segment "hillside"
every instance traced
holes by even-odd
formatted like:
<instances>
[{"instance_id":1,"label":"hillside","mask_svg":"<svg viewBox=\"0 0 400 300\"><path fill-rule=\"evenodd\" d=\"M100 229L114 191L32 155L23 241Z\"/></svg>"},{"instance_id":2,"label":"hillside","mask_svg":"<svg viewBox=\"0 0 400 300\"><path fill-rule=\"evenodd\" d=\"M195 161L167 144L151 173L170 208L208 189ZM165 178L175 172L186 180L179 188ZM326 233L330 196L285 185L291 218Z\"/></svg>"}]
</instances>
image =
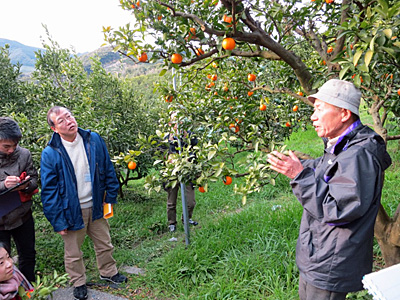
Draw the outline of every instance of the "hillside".
<instances>
[{"instance_id":1,"label":"hillside","mask_svg":"<svg viewBox=\"0 0 400 300\"><path fill-rule=\"evenodd\" d=\"M85 69L89 73L91 70L91 57L98 56L104 69L109 72L114 74L118 74L123 77L133 77L150 74L157 73L161 70L158 64L148 64L144 63L138 64L127 58L121 58L119 54L112 51L111 47L103 47L94 51L81 54L80 52L77 56L81 58ZM21 63L21 69L22 77L29 77L29 75L34 69L36 60L35 56L35 52L43 49L24 45L18 42L6 39L0 38L0 47L3 47L7 44L11 45L9 49L11 62L14 64Z\"/></svg>"},{"instance_id":2,"label":"hillside","mask_svg":"<svg viewBox=\"0 0 400 300\"><path fill-rule=\"evenodd\" d=\"M118 74L123 77L134 77L138 76L151 74L160 72L160 64L141 63L137 63L128 58L119 56L121 55L112 51L111 47L103 47L91 52L85 53L80 57L87 72L90 73L90 65L91 61L90 58L95 56L99 57L103 67L105 70L113 74Z\"/></svg>"},{"instance_id":3,"label":"hillside","mask_svg":"<svg viewBox=\"0 0 400 300\"><path fill-rule=\"evenodd\" d=\"M35 58L35 52L41 49L35 47L27 46L16 41L0 38L0 47L4 47L8 43L10 46L9 50L11 63L16 64L19 62L22 66L21 67L21 73L31 73L34 69L36 59Z\"/></svg>"}]
</instances>

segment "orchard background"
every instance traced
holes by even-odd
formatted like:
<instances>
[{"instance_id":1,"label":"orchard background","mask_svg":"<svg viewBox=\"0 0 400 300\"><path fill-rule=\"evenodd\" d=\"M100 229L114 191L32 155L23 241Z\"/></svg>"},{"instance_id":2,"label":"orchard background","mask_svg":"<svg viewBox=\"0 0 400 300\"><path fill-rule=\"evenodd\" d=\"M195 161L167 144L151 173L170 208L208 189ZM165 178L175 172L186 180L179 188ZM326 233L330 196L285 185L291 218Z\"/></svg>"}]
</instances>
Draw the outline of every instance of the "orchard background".
<instances>
[{"instance_id":1,"label":"orchard background","mask_svg":"<svg viewBox=\"0 0 400 300\"><path fill-rule=\"evenodd\" d=\"M400 139L400 135L388 135L388 127L399 125L400 101L399 61L400 57L399 24L400 2L383 0L373 1L329 0L251 1L239 0L132 1L120 0L122 8L132 11L137 21L136 28L123 27L118 30L104 28L105 38L120 54L133 58L144 53L151 54L150 61L164 60L164 72L172 68L178 70L180 84L178 90L165 85L162 91L164 95L175 93L177 99L169 107L169 113L176 110L181 117L182 128L202 130L197 165L188 164L184 152L179 164L172 166L163 164L161 181L189 178L197 178L196 182L207 190L207 183L227 174L247 178L244 184L235 186L235 192L244 195L241 202L245 203L249 193L260 190L266 183L274 183L265 163L265 153L271 150L295 129L306 125L310 109L307 95L313 93L329 78L338 78L351 81L362 90L364 102L372 118L374 129L387 141ZM375 225L375 234L387 264L392 265L400 262L400 207L391 218L382 205ZM234 163L233 156L245 150L248 154L242 173ZM166 113L161 131L159 137L168 129L168 113ZM154 176L146 183L150 186L159 185L160 180Z\"/></svg>"},{"instance_id":2,"label":"orchard background","mask_svg":"<svg viewBox=\"0 0 400 300\"><path fill-rule=\"evenodd\" d=\"M121 8L132 11L137 27L104 28L105 44L112 46L115 51L137 63L155 64L160 70L159 74L132 78L112 75L106 72L97 58L92 59L91 73L86 72L80 60L68 50L62 49L50 38L44 52L37 52L37 63L31 82L18 81L19 66L10 64L7 48L1 48L0 67L2 78L0 84L1 114L13 117L20 123L24 136L22 144L32 151L35 162L39 166L40 154L52 134L45 120L47 111L53 105L65 105L73 111L80 126L99 132L106 141L120 180L120 201L126 209L135 207L128 203L133 200L144 211L126 214L145 217L142 221L115 218L114 225L125 229L119 232L117 246L122 248L125 263L146 263L125 258L147 239L166 235L165 196L162 186L191 181L199 188L197 196L219 213L232 212L238 216L236 222L242 226L233 230L226 223L227 232L222 231L225 218L213 229L202 228L190 249L170 249L165 243L157 244L155 252L161 259L152 267L159 272L169 255L183 255L186 259L204 259L199 241L206 235L218 244L209 246L217 253L208 262L195 260L181 268L169 264L164 276L188 280L197 287L210 284L220 272L210 267L223 261L221 254L234 247L251 247L241 253L241 257L255 251L258 260L268 260L258 247L270 249L266 244L280 238L260 227L248 228L242 223L251 216L266 226L266 219L250 211L255 208L271 211L273 207L286 207L278 215L289 222L277 226L276 231L293 227L286 250L288 263L280 274L277 266L262 267L263 272L275 272L275 287L285 286L290 296L296 293L296 271L293 255L299 209L286 204L290 194L286 180L269 171L265 155L274 148L284 149L285 145L315 157L323 143L310 134L309 117L312 110L306 96L314 92L329 78L340 78L354 82L363 92L363 120L385 138L394 160L393 168L397 167L397 144L395 140L399 139L400 87L399 71L400 43L398 39L400 5L398 1L275 1L188 0L184 1L120 1ZM375 235L379 246L376 250L378 266L389 266L400 262L399 200L390 185L398 178L391 172L385 183L383 203L376 222ZM198 146L190 149L183 148L172 164L167 162L165 136L172 132L170 116L174 111L177 115L178 128L182 131L191 131L199 140ZM259 294L271 299L291 299L288 294L279 298L277 290L271 291L262 283L265 278L251 273L249 269L241 283L239 277L230 285L223 279L226 300L239 291L237 287L253 277L260 283ZM186 289L153 274L159 285L147 284L150 294L157 292L171 295L201 293ZM245 230L241 246L230 244L225 238L235 232ZM59 269L60 259L51 254L39 268L46 273L47 263ZM261 244L249 246L245 239L263 240ZM250 266L261 272L252 262L240 262L241 267ZM198 204L199 213L210 211ZM128 168L128 164L134 161L137 168ZM210 294L213 300L221 287ZM46 233L49 229L44 224L40 226ZM286 283L279 282L290 273ZM297 137L304 139L293 144ZM231 198L221 200L224 194Z\"/></svg>"}]
</instances>

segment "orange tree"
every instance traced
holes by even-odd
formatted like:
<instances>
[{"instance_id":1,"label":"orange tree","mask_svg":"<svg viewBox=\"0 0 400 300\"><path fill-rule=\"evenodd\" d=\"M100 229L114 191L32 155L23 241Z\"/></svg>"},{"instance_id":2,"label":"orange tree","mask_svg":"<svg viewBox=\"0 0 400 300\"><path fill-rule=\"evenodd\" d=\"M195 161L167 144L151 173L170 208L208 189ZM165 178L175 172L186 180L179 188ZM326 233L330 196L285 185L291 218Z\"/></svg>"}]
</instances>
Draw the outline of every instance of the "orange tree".
<instances>
[{"instance_id":1,"label":"orange tree","mask_svg":"<svg viewBox=\"0 0 400 300\"><path fill-rule=\"evenodd\" d=\"M166 70L172 68L180 70L182 83L170 110L179 110L184 126L194 124L205 131L202 138L206 139L199 147L197 181L202 184L202 180L226 172L240 176L246 174L246 186L235 188L245 196L248 191L257 189L261 178L272 179L263 163L262 153L256 151L260 145L270 149L272 143L281 141L284 134L298 125L298 118L290 109L294 101L298 101L299 113L307 111L307 95L316 91L327 78L337 77L352 81L361 88L365 102L373 118L374 129L387 140L398 139L400 136L389 136L385 127L390 120L398 125L399 109L399 61L400 45L398 40L400 3L394 0L367 1L363 0L315 0L307 1L291 0L282 2L265 0L261 1L221 0L142 1L139 8L126 0L120 0L122 8L132 10L138 25L133 30L127 26L114 31L110 28L104 28L105 38L120 53L134 59L142 50L152 54L150 61L162 59ZM399 213L390 218L382 207L377 219L376 235L387 264L400 262ZM253 149L248 157L246 171L241 173L237 167L227 168L226 163L231 154L229 147L223 148L228 144L240 146L237 151ZM223 98L226 88L236 100L232 106ZM208 174L202 159L203 151L208 154L203 156L215 168ZM262 118L256 108L264 101L268 105ZM242 126L233 122L242 113L247 113ZM254 83L245 82L248 72L258 76ZM218 71L218 79L214 82L205 81L209 72L211 76ZM171 62L170 57L176 53L182 56L182 60ZM167 176L179 174L174 167ZM201 47L205 54L195 52ZM251 173L255 168L259 174ZM216 71L210 71L217 64ZM254 169L249 168L252 161ZM186 118L191 121L184 124ZM165 116L164 123L169 119Z\"/></svg>"},{"instance_id":2,"label":"orange tree","mask_svg":"<svg viewBox=\"0 0 400 300\"><path fill-rule=\"evenodd\" d=\"M228 175L234 178L245 177L241 184L234 181L232 185L235 192L242 195L244 203L249 193L260 190L263 185L273 182L276 175L270 173L266 164L266 153L287 138L292 130L306 124L299 121L310 108L305 106L295 112L289 103L294 101L286 95L276 95L272 98L266 90L248 81L248 72L258 69L257 62L239 57L233 57L219 62L218 66L210 64L200 70L194 66L190 66L176 77L177 87L173 88L172 84L159 86L160 101L169 101L168 109L160 113L159 129L153 138L148 138L142 147L142 151L153 148L157 157L156 165L161 170L146 179L147 186L158 190L169 182L173 185L180 181L192 181L198 186L202 186L207 192L209 181L218 181L223 185L223 179ZM177 135L173 128L177 123L183 145L189 145L187 132L192 132L200 142L194 147L182 147L180 155L169 156L167 152L168 146L165 137L169 134ZM171 114L176 114L177 120L171 123ZM266 109L260 110L260 104L264 105ZM241 159L236 159L236 155L241 155ZM249 91L253 92L252 96L247 95ZM197 156L195 160L191 159L193 155ZM169 103L171 95L173 100Z\"/></svg>"},{"instance_id":3,"label":"orange tree","mask_svg":"<svg viewBox=\"0 0 400 300\"><path fill-rule=\"evenodd\" d=\"M13 66L9 61L7 50L0 49L0 69L5 79L0 86L0 96L2 100L2 105L0 109L2 115L11 116L17 120L23 132L22 144L30 150L37 166L39 166L40 156L52 133L46 121L47 110L54 105L61 105L70 108L77 119L79 126L93 130L99 133L106 142L110 155L114 162L120 185L120 194L122 195L122 188L130 180L134 180L146 176L153 164L153 159L150 154L137 151L130 151L135 156L125 159L119 155L130 149L135 149L141 132L154 132L156 123L155 114L151 111L158 111L160 105L144 98L141 92L132 88L134 79L121 79L106 72L103 68L98 58L92 59L90 75L85 71L81 60L69 50L60 48L58 44L51 40L50 45L44 45L44 51L40 50L36 54L37 61L32 76L32 81L24 83L17 80L19 73L18 66ZM128 163L133 160L137 162L137 167L133 170L128 169Z\"/></svg>"},{"instance_id":4,"label":"orange tree","mask_svg":"<svg viewBox=\"0 0 400 300\"><path fill-rule=\"evenodd\" d=\"M10 46L6 45L5 47L0 48L0 70L1 74L0 87L0 101L2 102L2 106L11 105L18 103L23 102L23 94L17 79L20 74L20 65L13 65L10 60L9 54L9 50Z\"/></svg>"}]
</instances>

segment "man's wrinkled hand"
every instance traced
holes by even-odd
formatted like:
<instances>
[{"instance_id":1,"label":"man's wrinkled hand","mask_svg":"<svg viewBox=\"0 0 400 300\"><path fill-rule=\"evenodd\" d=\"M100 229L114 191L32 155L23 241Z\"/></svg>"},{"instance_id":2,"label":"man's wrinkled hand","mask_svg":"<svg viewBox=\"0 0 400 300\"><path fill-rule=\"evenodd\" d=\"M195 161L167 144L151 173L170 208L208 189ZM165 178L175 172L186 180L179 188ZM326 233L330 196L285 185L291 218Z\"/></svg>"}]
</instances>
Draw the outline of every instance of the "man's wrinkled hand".
<instances>
[{"instance_id":1,"label":"man's wrinkled hand","mask_svg":"<svg viewBox=\"0 0 400 300\"><path fill-rule=\"evenodd\" d=\"M300 172L304 169L300 161L294 153L289 149L289 157L277 151L274 151L268 154L268 158L267 160L270 165L271 169L288 177L291 179L295 178Z\"/></svg>"}]
</instances>

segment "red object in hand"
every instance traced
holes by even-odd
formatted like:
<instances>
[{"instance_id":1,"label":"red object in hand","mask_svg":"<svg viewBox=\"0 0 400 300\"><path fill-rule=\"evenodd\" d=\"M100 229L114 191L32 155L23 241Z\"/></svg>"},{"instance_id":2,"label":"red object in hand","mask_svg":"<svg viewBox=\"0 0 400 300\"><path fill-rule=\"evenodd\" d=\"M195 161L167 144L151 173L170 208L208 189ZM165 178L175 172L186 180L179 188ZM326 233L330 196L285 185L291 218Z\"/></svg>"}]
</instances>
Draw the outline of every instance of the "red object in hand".
<instances>
[{"instance_id":1,"label":"red object in hand","mask_svg":"<svg viewBox=\"0 0 400 300\"><path fill-rule=\"evenodd\" d=\"M31 200L33 195L37 193L38 193L38 189L36 189L32 192L30 193L22 192L24 191L19 191L18 190L21 201L22 202L26 202ZM20 176L20 180L23 181L27 177L27 173L26 172L22 172Z\"/></svg>"},{"instance_id":2,"label":"red object in hand","mask_svg":"<svg viewBox=\"0 0 400 300\"><path fill-rule=\"evenodd\" d=\"M22 172L20 176L20 180L22 181L25 180L27 173L26 172Z\"/></svg>"}]
</instances>

